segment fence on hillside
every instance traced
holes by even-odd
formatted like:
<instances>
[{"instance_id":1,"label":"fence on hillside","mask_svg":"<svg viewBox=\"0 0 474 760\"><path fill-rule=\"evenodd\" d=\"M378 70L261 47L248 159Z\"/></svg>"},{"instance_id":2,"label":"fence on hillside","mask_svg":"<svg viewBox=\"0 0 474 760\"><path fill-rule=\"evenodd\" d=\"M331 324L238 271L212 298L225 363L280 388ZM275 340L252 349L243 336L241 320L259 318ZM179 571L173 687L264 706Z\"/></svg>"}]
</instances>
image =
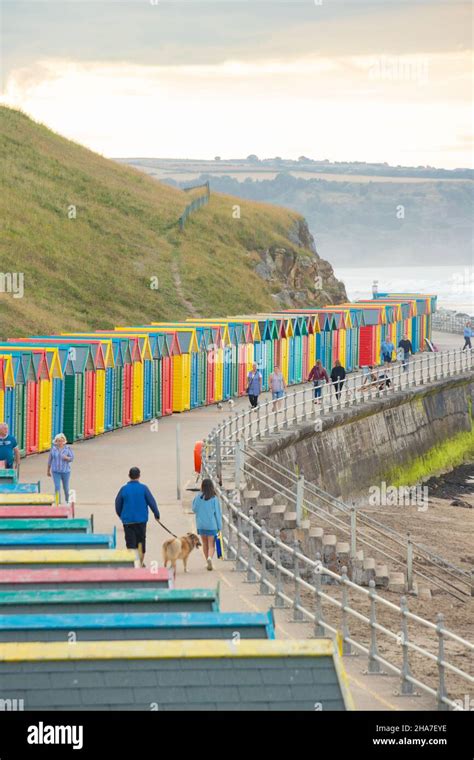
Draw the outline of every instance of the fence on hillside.
<instances>
[{"instance_id":1,"label":"fence on hillside","mask_svg":"<svg viewBox=\"0 0 474 760\"><path fill-rule=\"evenodd\" d=\"M192 200L185 208L178 221L180 231L183 231L187 220L191 214L209 202L210 194L210 189L209 180L207 182L201 185L185 188L184 189L185 192L189 192L201 188L205 188L205 192Z\"/></svg>"},{"instance_id":2,"label":"fence on hillside","mask_svg":"<svg viewBox=\"0 0 474 760\"><path fill-rule=\"evenodd\" d=\"M367 673L378 674L385 670L400 677L400 694L414 694L416 688L437 699L438 709L467 710L460 699L449 697L446 677L457 678L458 693L467 693L474 684L474 675L453 663L473 662L474 644L444 627L443 614L438 614L434 623L411 612L405 595L397 605L376 592L373 579L366 588L349 580L346 566L338 574L324 566L319 555L312 559L301 552L299 542L289 545L281 540L279 531L268 531L264 520L257 522L251 510L248 514L241 509L241 493L246 470L242 455L247 456L246 448L285 428L318 419L321 414L348 407L371 398L384 398L394 392L473 372L474 352L456 350L441 353L425 354L413 361L408 372L401 365L390 369L391 381L389 386L378 379L366 388L364 375L354 375L345 392L337 395L331 385L325 386L320 403L313 403L311 388L306 388L286 396L282 412L275 412L271 402L264 403L255 411L246 410L232 415L210 433L205 443L202 475L211 478L223 506L223 538L228 560L235 562L236 570L245 572L249 583L258 583L260 594L273 595L275 607L290 606L295 621L309 620L314 624L314 636L338 636L342 642L343 654L362 654L368 657ZM377 618L380 612L396 620L390 629ZM339 617L337 625L328 621L328 610L336 611ZM430 555L431 570L442 569L435 555ZM233 482L227 485L223 477L226 467ZM430 662L432 667L429 677L425 672ZM421 671L415 676L414 669Z\"/></svg>"}]
</instances>

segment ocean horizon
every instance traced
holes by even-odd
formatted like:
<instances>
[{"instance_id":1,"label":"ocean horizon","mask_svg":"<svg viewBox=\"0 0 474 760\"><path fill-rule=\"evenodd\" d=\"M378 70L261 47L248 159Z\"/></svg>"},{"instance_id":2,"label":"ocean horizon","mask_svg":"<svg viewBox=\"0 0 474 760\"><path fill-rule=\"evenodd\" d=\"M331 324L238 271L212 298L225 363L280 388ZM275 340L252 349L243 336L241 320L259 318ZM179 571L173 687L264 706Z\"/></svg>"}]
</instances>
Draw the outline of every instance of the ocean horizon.
<instances>
[{"instance_id":1,"label":"ocean horizon","mask_svg":"<svg viewBox=\"0 0 474 760\"><path fill-rule=\"evenodd\" d=\"M417 266L409 267L405 266L395 267L372 266L368 267L334 267L335 276L345 284L348 296L351 301L366 298L372 298L372 286L374 281L378 281L378 292L407 292L430 293L438 295L438 308L452 309L474 315L474 267L464 265L452 266Z\"/></svg>"}]
</instances>

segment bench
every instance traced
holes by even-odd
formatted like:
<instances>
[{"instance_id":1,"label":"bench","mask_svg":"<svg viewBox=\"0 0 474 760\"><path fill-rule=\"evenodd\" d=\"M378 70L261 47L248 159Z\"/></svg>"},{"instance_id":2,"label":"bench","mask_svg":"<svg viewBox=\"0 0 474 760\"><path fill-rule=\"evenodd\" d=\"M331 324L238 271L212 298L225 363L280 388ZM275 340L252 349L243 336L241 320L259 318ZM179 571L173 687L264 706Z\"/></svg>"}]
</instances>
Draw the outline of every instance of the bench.
<instances>
[{"instance_id":1,"label":"bench","mask_svg":"<svg viewBox=\"0 0 474 760\"><path fill-rule=\"evenodd\" d=\"M12 483L4 482L0 480L0 493L21 493L30 494L35 493L35 494L40 492L40 480L35 483Z\"/></svg>"},{"instance_id":2,"label":"bench","mask_svg":"<svg viewBox=\"0 0 474 760\"><path fill-rule=\"evenodd\" d=\"M10 469L2 468L4 469L0 469L0 483L10 483L15 484L18 480L18 475L17 470L12 468Z\"/></svg>"},{"instance_id":3,"label":"bench","mask_svg":"<svg viewBox=\"0 0 474 760\"><path fill-rule=\"evenodd\" d=\"M129 587L120 589L96 588L63 588L62 583L60 588L50 589L7 591L0 590L0 614L47 614L108 613L116 613L131 612L135 613L156 612L162 613L175 612L219 612L219 586L215 589L190 589L142 588Z\"/></svg>"},{"instance_id":4,"label":"bench","mask_svg":"<svg viewBox=\"0 0 474 760\"><path fill-rule=\"evenodd\" d=\"M68 641L72 631L74 635L74 641L123 641L185 639L220 639L235 640L237 647L241 639L275 639L273 615L270 610L268 613L183 612L179 613L132 613L36 614L0 615L0 642Z\"/></svg>"},{"instance_id":5,"label":"bench","mask_svg":"<svg viewBox=\"0 0 474 760\"><path fill-rule=\"evenodd\" d=\"M82 710L236 710L321 711L353 709L342 662L333 642L327 639L298 641L284 640L243 640L237 645L230 641L118 641L63 643L50 642L6 643L0 647L0 677L3 699L24 699L25 710L64 710L76 712Z\"/></svg>"},{"instance_id":6,"label":"bench","mask_svg":"<svg viewBox=\"0 0 474 760\"><path fill-rule=\"evenodd\" d=\"M53 550L60 549L72 549L80 551L90 549L114 549L116 546L116 533L115 530L110 534L106 534L57 532L44 533L38 531L34 532L20 533L0 531L0 552L5 549L19 551L23 549Z\"/></svg>"},{"instance_id":7,"label":"bench","mask_svg":"<svg viewBox=\"0 0 474 760\"><path fill-rule=\"evenodd\" d=\"M7 533L50 533L55 531L59 531L64 533L85 534L90 534L92 531L92 518L74 518L70 519L60 518L18 518L6 519L0 519L0 534L4 532Z\"/></svg>"},{"instance_id":8,"label":"bench","mask_svg":"<svg viewBox=\"0 0 474 760\"><path fill-rule=\"evenodd\" d=\"M0 578L4 571L10 569L45 568L82 566L87 567L109 567L113 568L138 566L139 560L137 550L119 549L33 549L5 550L1 549L0 554Z\"/></svg>"},{"instance_id":9,"label":"bench","mask_svg":"<svg viewBox=\"0 0 474 760\"><path fill-rule=\"evenodd\" d=\"M74 517L74 504L69 505L53 506L0 506L0 520L6 519L17 518L21 519L26 518L68 519Z\"/></svg>"},{"instance_id":10,"label":"bench","mask_svg":"<svg viewBox=\"0 0 474 760\"><path fill-rule=\"evenodd\" d=\"M55 497L53 494L35 493L31 494L23 493L4 493L0 492L0 506L51 506L55 504Z\"/></svg>"},{"instance_id":11,"label":"bench","mask_svg":"<svg viewBox=\"0 0 474 760\"><path fill-rule=\"evenodd\" d=\"M155 573L147 568L112 568L104 567L98 568L82 567L78 568L68 567L52 568L46 569L33 569L29 568L7 569L0 573L0 591L7 590L29 590L56 589L59 585L60 589L128 589L139 590L143 588L152 589L165 589L173 587L173 577L170 570L160 567Z\"/></svg>"}]
</instances>

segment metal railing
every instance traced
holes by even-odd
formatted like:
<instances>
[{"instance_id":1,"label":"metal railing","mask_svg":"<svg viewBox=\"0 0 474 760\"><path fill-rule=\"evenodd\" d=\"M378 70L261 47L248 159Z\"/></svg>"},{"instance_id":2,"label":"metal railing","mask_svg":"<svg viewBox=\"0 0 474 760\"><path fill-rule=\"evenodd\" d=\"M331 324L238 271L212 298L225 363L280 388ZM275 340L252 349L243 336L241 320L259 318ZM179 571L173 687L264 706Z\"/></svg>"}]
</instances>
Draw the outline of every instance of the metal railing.
<instances>
[{"instance_id":1,"label":"metal railing","mask_svg":"<svg viewBox=\"0 0 474 760\"><path fill-rule=\"evenodd\" d=\"M283 429L310 421L321 422L325 413L352 407L361 401L384 398L397 391L418 387L427 383L465 374L473 369L473 353L456 350L441 353L425 354L412 360L407 367L402 365L383 369L384 377L369 377L363 373L349 377L342 390L334 384L327 384L314 404L313 389L304 388L285 397L283 410L277 410L271 401L263 404L255 411L246 410L229 417L208 436L204 451L202 473L213 480L223 506L223 538L229 560L235 561L237 570L245 572L249 583L260 583L260 593L273 594L275 607L291 605L294 620L308 620L314 622L314 635L340 635L344 654L358 652L368 657L368 673L380 673L383 668L400 677L400 694L413 694L415 687L436 698L439 709L463 709L461 702L449 697L446 686L446 675L456 676L464 687L474 683L473 676L447 660L448 651L455 658L461 646L462 655L469 654L472 658L473 644L444 627L443 616L439 614L433 623L409 611L406 597L402 596L399 606L376 593L374 580L365 588L349 580L345 566L339 575L322 565L320 555L314 561L301 552L298 542L292 546L281 541L278 529L273 535L267 528L264 519L258 524L251 511L248 515L240 507L242 479L245 471L242 460L245 447ZM420 635L424 641L427 631L437 638L436 653L417 643L416 636L409 635L408 623L424 630ZM413 657L418 658L416 664L431 662L435 669L431 684L412 674ZM379 610L398 617L399 624L397 632L377 621ZM223 488L223 469L226 465L232 468L234 481L230 490ZM330 610L339 612L339 627L327 620L326 608L329 604ZM380 636L384 637L387 656L379 655ZM395 642L399 663L394 662L390 648ZM330 593L331 588L341 589L341 600ZM355 607L350 603L349 594L357 595ZM363 630L352 633L350 628L355 625ZM302 594L310 595L311 603L302 598ZM322 430L322 424L317 424L316 431Z\"/></svg>"},{"instance_id":2,"label":"metal railing","mask_svg":"<svg viewBox=\"0 0 474 760\"><path fill-rule=\"evenodd\" d=\"M409 533L405 535L385 525L373 517L363 513L361 506L349 505L334 497L306 479L303 473L295 473L261 452L248 445L241 461L242 473L250 487L264 489L262 496L277 496L294 506L297 527L301 527L304 519L313 516L320 524L327 525L349 542L351 561L356 558L359 547L367 547L384 561L389 561L394 567L404 571L408 584L408 591L413 591L415 577L428 581L434 586L445 591L461 602L471 598L472 574L456 566L412 539Z\"/></svg>"}]
</instances>

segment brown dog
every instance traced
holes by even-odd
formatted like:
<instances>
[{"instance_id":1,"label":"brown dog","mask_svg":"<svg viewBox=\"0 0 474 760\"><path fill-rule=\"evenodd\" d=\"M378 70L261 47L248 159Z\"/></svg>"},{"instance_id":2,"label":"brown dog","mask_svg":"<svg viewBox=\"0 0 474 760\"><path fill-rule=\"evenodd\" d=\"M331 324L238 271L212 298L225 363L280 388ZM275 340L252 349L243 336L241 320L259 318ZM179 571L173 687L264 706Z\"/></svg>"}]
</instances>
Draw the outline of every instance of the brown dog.
<instances>
[{"instance_id":1,"label":"brown dog","mask_svg":"<svg viewBox=\"0 0 474 760\"><path fill-rule=\"evenodd\" d=\"M198 536L193 533L188 533L180 538L169 539L164 542L162 547L163 557L163 562L165 569L170 562L175 577L176 575L176 564L178 559L183 560L184 572L187 572L187 564L188 558L193 549L202 546Z\"/></svg>"}]
</instances>

